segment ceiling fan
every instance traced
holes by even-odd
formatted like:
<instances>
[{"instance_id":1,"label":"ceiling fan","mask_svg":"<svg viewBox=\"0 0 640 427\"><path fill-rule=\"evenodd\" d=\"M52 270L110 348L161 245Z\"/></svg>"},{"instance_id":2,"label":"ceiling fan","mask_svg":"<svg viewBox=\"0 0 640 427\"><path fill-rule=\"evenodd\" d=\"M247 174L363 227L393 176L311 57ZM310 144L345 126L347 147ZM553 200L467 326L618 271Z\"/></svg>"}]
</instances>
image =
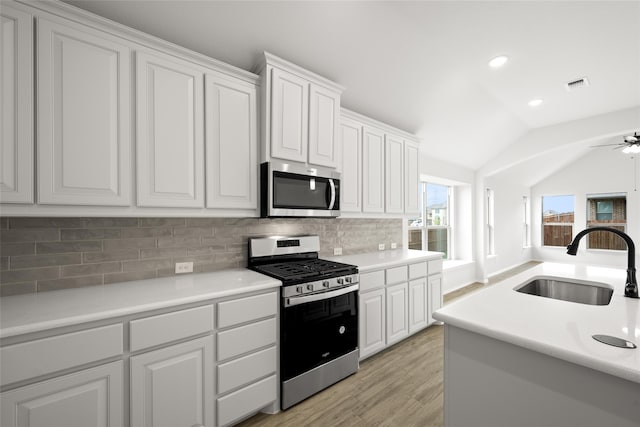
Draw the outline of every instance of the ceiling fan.
<instances>
[{"instance_id":1,"label":"ceiling fan","mask_svg":"<svg viewBox=\"0 0 640 427\"><path fill-rule=\"evenodd\" d=\"M608 144L597 145L592 147L614 146L614 150L622 148L622 152L626 154L636 154L640 153L640 135L638 132L634 132L634 135L630 135L624 136L623 142Z\"/></svg>"}]
</instances>

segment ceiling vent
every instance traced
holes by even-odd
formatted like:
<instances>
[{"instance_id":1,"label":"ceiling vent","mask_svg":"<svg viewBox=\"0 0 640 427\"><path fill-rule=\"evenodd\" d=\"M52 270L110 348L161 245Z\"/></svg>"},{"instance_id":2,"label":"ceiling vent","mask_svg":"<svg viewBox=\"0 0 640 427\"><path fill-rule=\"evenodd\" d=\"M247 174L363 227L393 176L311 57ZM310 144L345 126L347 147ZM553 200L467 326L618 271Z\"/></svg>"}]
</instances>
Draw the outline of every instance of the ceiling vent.
<instances>
[{"instance_id":1,"label":"ceiling vent","mask_svg":"<svg viewBox=\"0 0 640 427\"><path fill-rule=\"evenodd\" d=\"M586 76L582 78L578 79L565 83L565 87L567 91L572 91L585 87L589 86L589 81Z\"/></svg>"}]
</instances>

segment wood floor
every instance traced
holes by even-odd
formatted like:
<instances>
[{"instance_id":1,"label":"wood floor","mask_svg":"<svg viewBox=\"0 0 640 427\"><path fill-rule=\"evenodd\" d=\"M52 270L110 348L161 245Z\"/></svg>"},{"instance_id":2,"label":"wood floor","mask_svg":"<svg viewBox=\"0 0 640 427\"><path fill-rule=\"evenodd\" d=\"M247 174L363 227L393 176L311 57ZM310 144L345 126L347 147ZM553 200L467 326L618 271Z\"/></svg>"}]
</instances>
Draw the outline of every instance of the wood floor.
<instances>
[{"instance_id":1,"label":"wood floor","mask_svg":"<svg viewBox=\"0 0 640 427\"><path fill-rule=\"evenodd\" d=\"M355 426L409 426L434 427L443 426L443 327L434 325L389 348L361 362L359 372L287 410L274 415L258 414L238 425L242 427ZM487 285L476 283L445 296L445 304ZM489 285L517 273L532 267L538 263L527 263L490 280Z\"/></svg>"}]
</instances>

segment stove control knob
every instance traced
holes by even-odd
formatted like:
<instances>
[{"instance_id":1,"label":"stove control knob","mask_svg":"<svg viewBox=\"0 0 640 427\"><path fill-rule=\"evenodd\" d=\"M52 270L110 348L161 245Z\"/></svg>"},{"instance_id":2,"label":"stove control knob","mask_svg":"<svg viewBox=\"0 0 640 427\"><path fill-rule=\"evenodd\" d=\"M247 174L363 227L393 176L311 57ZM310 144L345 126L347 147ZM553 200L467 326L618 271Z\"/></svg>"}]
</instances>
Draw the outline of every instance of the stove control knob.
<instances>
[{"instance_id":1,"label":"stove control knob","mask_svg":"<svg viewBox=\"0 0 640 427\"><path fill-rule=\"evenodd\" d=\"M308 284L307 283L306 288L309 291L313 291L314 289L314 288L313 284Z\"/></svg>"},{"instance_id":2,"label":"stove control knob","mask_svg":"<svg viewBox=\"0 0 640 427\"><path fill-rule=\"evenodd\" d=\"M322 287L329 288L330 286L330 282L328 281L323 281L322 285L324 286Z\"/></svg>"},{"instance_id":3,"label":"stove control knob","mask_svg":"<svg viewBox=\"0 0 640 427\"><path fill-rule=\"evenodd\" d=\"M346 277L345 280L347 283L351 283L352 282L352 278L350 277Z\"/></svg>"},{"instance_id":4,"label":"stove control knob","mask_svg":"<svg viewBox=\"0 0 640 427\"><path fill-rule=\"evenodd\" d=\"M338 278L337 281L337 283L342 285L344 283L344 279L342 278Z\"/></svg>"},{"instance_id":5,"label":"stove control knob","mask_svg":"<svg viewBox=\"0 0 640 427\"><path fill-rule=\"evenodd\" d=\"M304 292L303 287L301 286L296 286L296 293L300 293L299 294Z\"/></svg>"}]
</instances>

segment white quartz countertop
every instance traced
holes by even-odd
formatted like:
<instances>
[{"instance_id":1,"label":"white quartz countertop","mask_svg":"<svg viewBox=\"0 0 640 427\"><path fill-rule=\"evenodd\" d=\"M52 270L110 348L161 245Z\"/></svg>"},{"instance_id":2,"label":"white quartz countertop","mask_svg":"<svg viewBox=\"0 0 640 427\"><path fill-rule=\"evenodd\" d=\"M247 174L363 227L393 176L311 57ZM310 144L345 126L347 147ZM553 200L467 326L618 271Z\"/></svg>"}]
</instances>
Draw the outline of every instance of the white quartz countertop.
<instances>
[{"instance_id":1,"label":"white quartz countertop","mask_svg":"<svg viewBox=\"0 0 640 427\"><path fill-rule=\"evenodd\" d=\"M543 263L531 269L455 301L435 312L434 318L451 325L597 370L640 384L640 299L624 298L624 286L626 279L626 271L622 269L569 264ZM528 282L535 277L561 277L603 283L614 289L613 296L609 305L597 306L569 302L520 293L512 290L520 285ZM610 335L628 340L639 346L635 349L624 349L602 344L591 337L595 334Z\"/></svg>"},{"instance_id":2,"label":"white quartz countertop","mask_svg":"<svg viewBox=\"0 0 640 427\"><path fill-rule=\"evenodd\" d=\"M429 260L442 259L443 253L439 252L404 249L383 251L360 254L328 257L329 260L350 264L357 265L360 273L394 266L414 262Z\"/></svg>"},{"instance_id":3,"label":"white quartz countertop","mask_svg":"<svg viewBox=\"0 0 640 427\"><path fill-rule=\"evenodd\" d=\"M238 294L280 287L282 282L247 269L238 268L216 272L134 281L91 287L54 291L32 294L12 296L0 298L0 337L2 338L115 317L190 303L231 296Z\"/></svg>"}]
</instances>

